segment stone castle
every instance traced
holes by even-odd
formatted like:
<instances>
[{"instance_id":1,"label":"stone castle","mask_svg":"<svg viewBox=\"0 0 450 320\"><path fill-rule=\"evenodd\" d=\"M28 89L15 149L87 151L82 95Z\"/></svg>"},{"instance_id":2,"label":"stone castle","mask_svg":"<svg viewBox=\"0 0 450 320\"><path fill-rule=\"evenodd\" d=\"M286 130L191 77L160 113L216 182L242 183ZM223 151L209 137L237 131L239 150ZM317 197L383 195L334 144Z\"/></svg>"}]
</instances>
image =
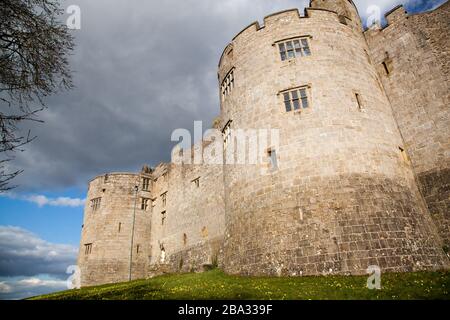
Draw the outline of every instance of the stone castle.
<instances>
[{"instance_id":1,"label":"stone castle","mask_svg":"<svg viewBox=\"0 0 450 320\"><path fill-rule=\"evenodd\" d=\"M364 274L369 265L378 265L383 272L448 269L450 187L450 90L449 1L429 12L409 16L401 5L386 13L387 27L376 25L364 31L356 6L349 0L312 0L303 16L295 9L276 13L264 18L264 25L255 22L240 32L225 49L219 62L218 73L221 102L220 114L213 126L223 132L223 145L233 143L232 130L262 128L279 129L279 141L258 156L268 158L267 164L187 164L163 163L154 168L144 167L141 173L112 173L94 178L89 185L78 261L84 286L146 278L160 273L200 271L217 265L230 274L291 276L329 274ZM214 154L213 145L205 141L193 146L192 151L201 146L204 156ZM261 166L274 166L263 174Z\"/></svg>"}]
</instances>

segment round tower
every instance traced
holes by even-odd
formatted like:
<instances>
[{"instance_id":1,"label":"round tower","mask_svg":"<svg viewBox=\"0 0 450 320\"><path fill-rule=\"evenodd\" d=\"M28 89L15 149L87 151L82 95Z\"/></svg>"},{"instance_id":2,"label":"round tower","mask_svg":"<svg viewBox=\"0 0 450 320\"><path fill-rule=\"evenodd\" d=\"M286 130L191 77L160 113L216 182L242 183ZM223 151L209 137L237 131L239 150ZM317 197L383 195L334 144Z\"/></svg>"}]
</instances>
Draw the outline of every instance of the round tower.
<instances>
[{"instance_id":1,"label":"round tower","mask_svg":"<svg viewBox=\"0 0 450 320\"><path fill-rule=\"evenodd\" d=\"M240 32L225 49L219 64L219 77L221 101L221 121L227 148L234 144L232 132L238 129L279 129L279 141L270 145L266 150L259 150L261 157L273 162L271 170L263 170L267 164L228 164L224 166L226 214L226 227L224 249L224 268L228 273L248 275L291 275L333 273L363 274L370 265L378 265L385 271L403 271L442 267L448 263L419 193L408 160L404 157L402 140L393 117L390 105L368 56L364 37L350 24L342 23L341 14L349 15L354 19L357 13L352 1L312 1L313 8L307 8L305 17L300 16L298 10L290 10L270 15L264 19L264 28L256 22Z\"/></svg>"},{"instance_id":2,"label":"round tower","mask_svg":"<svg viewBox=\"0 0 450 320\"><path fill-rule=\"evenodd\" d=\"M141 279L146 277L146 266L150 249L150 205L147 201L148 208L143 207L143 199L149 199L151 182L145 173L140 174L122 173L114 173L97 177L90 182L86 201L78 262L81 272L81 286L88 286L109 283L128 281L130 273L130 258L132 262L131 273L131 279Z\"/></svg>"}]
</instances>

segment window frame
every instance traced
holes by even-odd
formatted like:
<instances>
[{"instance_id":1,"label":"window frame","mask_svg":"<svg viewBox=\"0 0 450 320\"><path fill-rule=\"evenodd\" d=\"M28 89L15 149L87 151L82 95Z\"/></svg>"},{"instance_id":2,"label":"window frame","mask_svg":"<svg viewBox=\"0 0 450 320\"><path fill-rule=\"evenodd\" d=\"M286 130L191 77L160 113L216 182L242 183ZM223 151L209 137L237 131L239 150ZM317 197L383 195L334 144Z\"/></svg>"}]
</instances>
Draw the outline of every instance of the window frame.
<instances>
[{"instance_id":1,"label":"window frame","mask_svg":"<svg viewBox=\"0 0 450 320\"><path fill-rule=\"evenodd\" d=\"M148 192L149 190L150 192L151 178L147 177L142 177L142 191Z\"/></svg>"},{"instance_id":2,"label":"window frame","mask_svg":"<svg viewBox=\"0 0 450 320\"><path fill-rule=\"evenodd\" d=\"M294 87L280 91L278 94L281 98L283 107L283 113L300 113L305 112L312 109L311 86L310 84L305 85ZM288 106L287 102L289 102L289 111ZM286 100L288 96L289 100ZM306 107L304 106L306 101ZM295 108L297 104L298 108Z\"/></svg>"},{"instance_id":3,"label":"window frame","mask_svg":"<svg viewBox=\"0 0 450 320\"><path fill-rule=\"evenodd\" d=\"M312 41L311 41L313 37L309 35L300 35L302 36L297 36L279 40L272 44L275 48L277 52L278 58L281 62L285 62L294 60L298 58L305 58L313 55L311 45ZM289 52L292 52L292 56L289 55ZM287 46L290 42L291 46ZM304 41L307 41L305 46ZM281 49L284 48L284 50Z\"/></svg>"},{"instance_id":4,"label":"window frame","mask_svg":"<svg viewBox=\"0 0 450 320\"><path fill-rule=\"evenodd\" d=\"M235 75L234 73L235 69L233 66L227 73L224 77L221 83L220 88L221 101L223 102L233 91L235 87Z\"/></svg>"},{"instance_id":5,"label":"window frame","mask_svg":"<svg viewBox=\"0 0 450 320\"><path fill-rule=\"evenodd\" d=\"M150 198L142 197L141 198L141 210L145 212L147 212L149 208L149 203L151 200Z\"/></svg>"},{"instance_id":6,"label":"window frame","mask_svg":"<svg viewBox=\"0 0 450 320\"><path fill-rule=\"evenodd\" d=\"M90 255L92 252L93 243L86 243L85 245L84 243L85 249L85 255Z\"/></svg>"},{"instance_id":7,"label":"window frame","mask_svg":"<svg viewBox=\"0 0 450 320\"><path fill-rule=\"evenodd\" d=\"M90 207L93 213L99 210L101 206L101 201L102 197L97 197L90 200Z\"/></svg>"}]
</instances>

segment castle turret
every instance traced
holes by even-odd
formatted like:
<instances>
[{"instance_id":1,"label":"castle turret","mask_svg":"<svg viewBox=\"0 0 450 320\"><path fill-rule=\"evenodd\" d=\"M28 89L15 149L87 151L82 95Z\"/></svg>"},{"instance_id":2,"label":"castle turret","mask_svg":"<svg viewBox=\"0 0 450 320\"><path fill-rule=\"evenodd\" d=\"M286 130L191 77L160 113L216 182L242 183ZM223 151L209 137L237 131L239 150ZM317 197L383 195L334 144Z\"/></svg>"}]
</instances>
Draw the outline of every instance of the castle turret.
<instances>
[{"instance_id":1,"label":"castle turret","mask_svg":"<svg viewBox=\"0 0 450 320\"><path fill-rule=\"evenodd\" d=\"M339 16L341 23L346 23L353 26L360 31L362 30L362 26L360 17L357 9L355 5L352 0L310 0L310 7L313 8L329 10L336 12Z\"/></svg>"},{"instance_id":2,"label":"castle turret","mask_svg":"<svg viewBox=\"0 0 450 320\"><path fill-rule=\"evenodd\" d=\"M370 265L378 265L385 271L403 271L442 267L448 263L439 243L437 233L418 190L410 164L404 154L404 144L392 114L391 107L368 55L368 48L362 32L342 22L341 15L350 16L358 26L357 13L352 1L312 1L313 8L307 8L305 17L300 16L298 10L290 10L270 15L264 19L264 28L257 23L248 27L236 36L224 52L219 67L222 107L222 125L229 149L234 139L229 137L229 132L238 129L279 129L279 143L270 145L260 153L271 161L273 166L269 171L261 170L261 165L243 164L226 165L224 171L226 210L226 226L224 250L225 271L235 274L252 275L291 275L332 273L363 274Z\"/></svg>"},{"instance_id":3,"label":"castle turret","mask_svg":"<svg viewBox=\"0 0 450 320\"><path fill-rule=\"evenodd\" d=\"M81 286L128 281L130 276L130 262L131 260L131 279L141 279L146 277L146 269L150 253L150 192L151 182L149 175L144 172L140 174L118 173L100 176L90 181L84 215L84 223L81 237L78 264L81 269Z\"/></svg>"}]
</instances>

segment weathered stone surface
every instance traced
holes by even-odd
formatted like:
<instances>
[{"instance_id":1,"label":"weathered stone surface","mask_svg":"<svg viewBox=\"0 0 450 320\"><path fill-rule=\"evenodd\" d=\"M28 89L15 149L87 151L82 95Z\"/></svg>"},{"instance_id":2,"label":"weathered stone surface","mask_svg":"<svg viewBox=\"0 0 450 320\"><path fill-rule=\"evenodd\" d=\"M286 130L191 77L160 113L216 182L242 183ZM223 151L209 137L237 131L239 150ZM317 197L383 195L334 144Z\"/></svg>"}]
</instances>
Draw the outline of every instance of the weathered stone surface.
<instances>
[{"instance_id":1,"label":"weathered stone surface","mask_svg":"<svg viewBox=\"0 0 450 320\"><path fill-rule=\"evenodd\" d=\"M406 150L409 156L421 190L441 235L447 246L450 246L450 229L449 214L450 198L449 194L450 146L450 89L449 85L450 67L450 39L448 35L450 31L450 3L446 2L442 6L431 12L415 15L408 15L402 6L398 7L387 16L389 24L384 29L374 28L365 32L373 64L377 70L392 107L393 113L405 143ZM383 65L383 61L388 63L389 75Z\"/></svg>"},{"instance_id":2,"label":"weathered stone surface","mask_svg":"<svg viewBox=\"0 0 450 320\"><path fill-rule=\"evenodd\" d=\"M450 143L448 31L449 3L429 13L408 16L401 6L387 16L389 24L385 29L374 28L363 32L356 8L351 1L313 0L303 16L296 10L288 10L265 17L263 27L256 22L240 32L225 49L219 64L219 85L233 69L234 89L221 103L221 113L214 126L221 129L231 121L231 129L279 129L279 143L276 152L278 168L273 171L267 171L267 164L250 164L226 165L163 164L139 174L113 174L96 178L90 183L79 260L84 285L124 281L128 280L135 194L134 186L139 184L132 262L132 279L143 278L170 272L200 271L218 264L228 273L248 275L276 275L363 274L369 265L379 265L383 271L433 270L447 268L450 262L441 247L449 238L449 173ZM312 55L281 61L276 42L297 37L308 37ZM301 86L307 87L310 106L298 113L286 112L281 91ZM88 201L102 197L100 209L93 212ZM153 199L146 211L141 209L141 198ZM143 178L151 179L149 191L142 191ZM205 154L211 154L213 145L204 142ZM91 253L86 254L84 244L93 244ZM265 150L259 157L268 157Z\"/></svg>"}]
</instances>

